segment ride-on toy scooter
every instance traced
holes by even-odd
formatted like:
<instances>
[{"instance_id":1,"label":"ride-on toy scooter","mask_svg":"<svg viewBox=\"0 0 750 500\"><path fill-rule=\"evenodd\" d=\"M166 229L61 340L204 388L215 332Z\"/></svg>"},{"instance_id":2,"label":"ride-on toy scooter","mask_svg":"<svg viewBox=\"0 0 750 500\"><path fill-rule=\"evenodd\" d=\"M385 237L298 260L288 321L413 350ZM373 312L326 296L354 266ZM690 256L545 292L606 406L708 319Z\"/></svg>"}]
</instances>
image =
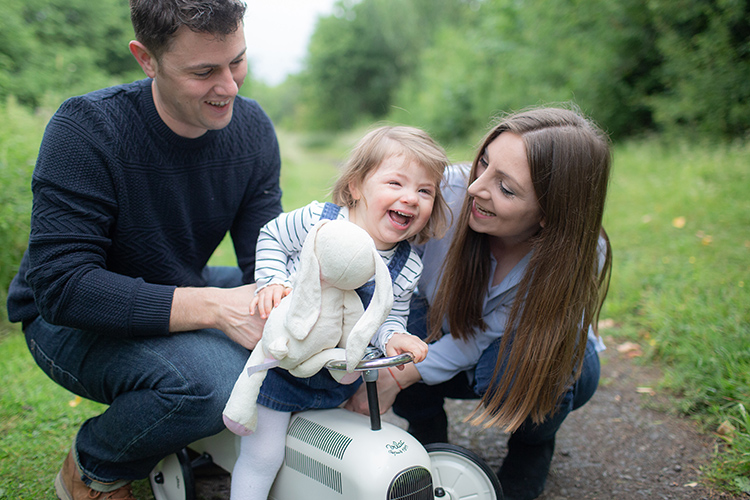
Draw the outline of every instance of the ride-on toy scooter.
<instances>
[{"instance_id":1,"label":"ride-on toy scooter","mask_svg":"<svg viewBox=\"0 0 750 500\"><path fill-rule=\"evenodd\" d=\"M445 443L423 446L411 435L397 426L381 421L376 386L378 370L412 362L408 353L396 357L368 359L372 354L360 362L356 370L361 372L366 384L370 416L365 416L341 408L303 411L293 415L287 433L285 459L269 495L270 500L456 500L461 499L500 500L504 497L497 477L484 460L474 453L461 447ZM156 500L195 500L193 468L201 463L211 462L231 472L239 452L239 437L226 430L218 434L193 443L189 448L200 455L192 462L187 449L163 459L150 474L150 482ZM328 369L346 370L344 361L328 363Z\"/></svg>"}]
</instances>

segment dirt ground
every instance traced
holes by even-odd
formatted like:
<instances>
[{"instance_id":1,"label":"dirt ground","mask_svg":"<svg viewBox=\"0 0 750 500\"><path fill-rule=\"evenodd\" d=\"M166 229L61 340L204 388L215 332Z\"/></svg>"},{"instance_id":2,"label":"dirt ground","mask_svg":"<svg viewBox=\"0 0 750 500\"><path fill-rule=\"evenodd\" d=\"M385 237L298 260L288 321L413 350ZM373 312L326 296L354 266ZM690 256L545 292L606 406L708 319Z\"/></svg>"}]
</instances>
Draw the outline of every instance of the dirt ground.
<instances>
[{"instance_id":1,"label":"dirt ground","mask_svg":"<svg viewBox=\"0 0 750 500\"><path fill-rule=\"evenodd\" d=\"M623 348L611 339L604 339L609 348L601 354L602 374L598 390L588 404L570 415L558 433L555 453L546 489L539 500L638 500L642 499L699 500L747 500L748 497L733 497L719 494L702 482L701 466L708 463L716 442L716 437L701 434L694 422L659 409L669 408L669 400L656 389L661 374L654 368L634 363L631 357L634 351ZM451 424L449 439L452 443L471 449L483 457L494 470L498 470L506 451L507 436L498 430L477 428L462 422L477 402L469 401L448 401L447 408ZM196 477L198 500L228 500L229 480L226 474ZM402 427L406 423L389 412L384 419Z\"/></svg>"},{"instance_id":2,"label":"dirt ground","mask_svg":"<svg viewBox=\"0 0 750 500\"><path fill-rule=\"evenodd\" d=\"M714 492L702 483L701 466L709 461L717 438L700 434L695 423L658 409L669 408L668 398L658 393L657 384L661 374L656 369L634 363L629 356L634 351L619 352L616 341L604 339L609 348L601 354L602 371L599 389L585 406L570 414L558 433L555 452L545 492L538 500L651 499L731 499ZM451 426L450 440L456 444L475 450L496 470L504 458L507 436L497 431L479 431L461 422ZM471 407L470 402L452 401L450 405L456 422Z\"/></svg>"}]
</instances>

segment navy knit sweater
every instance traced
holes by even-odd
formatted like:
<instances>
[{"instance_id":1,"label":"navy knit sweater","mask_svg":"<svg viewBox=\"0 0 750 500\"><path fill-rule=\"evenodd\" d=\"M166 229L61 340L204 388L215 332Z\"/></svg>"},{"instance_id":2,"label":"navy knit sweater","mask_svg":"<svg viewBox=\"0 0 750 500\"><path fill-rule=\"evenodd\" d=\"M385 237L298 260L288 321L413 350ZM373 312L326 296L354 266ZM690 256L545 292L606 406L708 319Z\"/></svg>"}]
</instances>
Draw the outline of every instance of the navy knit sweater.
<instances>
[{"instance_id":1,"label":"navy knit sweater","mask_svg":"<svg viewBox=\"0 0 750 500\"><path fill-rule=\"evenodd\" d=\"M237 97L230 125L220 130L210 131L195 140L175 135L157 115L149 79L71 98L60 107L47 126L32 179L33 203L29 246L9 290L8 311L10 320L28 322L41 315L47 322L119 337L167 334L173 293L176 286L205 286L201 273L221 239L230 231L245 282L253 282L255 246L260 228L281 211L279 180L280 162L278 145L272 123L255 101Z\"/></svg>"}]
</instances>

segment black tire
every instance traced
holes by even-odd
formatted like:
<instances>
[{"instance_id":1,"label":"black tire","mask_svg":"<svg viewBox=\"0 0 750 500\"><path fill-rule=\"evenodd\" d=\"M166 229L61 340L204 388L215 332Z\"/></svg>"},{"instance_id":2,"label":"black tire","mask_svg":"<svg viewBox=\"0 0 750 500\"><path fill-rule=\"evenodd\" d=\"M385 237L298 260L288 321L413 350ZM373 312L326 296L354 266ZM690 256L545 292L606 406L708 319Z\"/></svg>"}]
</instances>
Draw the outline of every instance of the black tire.
<instances>
[{"instance_id":1,"label":"black tire","mask_svg":"<svg viewBox=\"0 0 750 500\"><path fill-rule=\"evenodd\" d=\"M444 491L447 498L455 499L470 498L480 500L503 500L502 489L497 476L487 463L478 454L459 446L446 443L434 443L424 446L433 462L433 485L436 493L435 497L440 498L438 494L440 489Z\"/></svg>"}]
</instances>

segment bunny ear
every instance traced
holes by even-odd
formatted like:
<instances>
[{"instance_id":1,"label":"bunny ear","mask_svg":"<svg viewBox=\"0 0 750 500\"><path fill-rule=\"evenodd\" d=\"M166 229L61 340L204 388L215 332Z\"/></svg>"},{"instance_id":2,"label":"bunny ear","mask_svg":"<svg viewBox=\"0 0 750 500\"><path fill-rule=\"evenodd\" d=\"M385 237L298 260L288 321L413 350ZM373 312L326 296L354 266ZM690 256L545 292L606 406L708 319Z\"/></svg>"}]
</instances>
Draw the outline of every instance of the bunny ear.
<instances>
[{"instance_id":1,"label":"bunny ear","mask_svg":"<svg viewBox=\"0 0 750 500\"><path fill-rule=\"evenodd\" d=\"M390 273L382 258L373 246L372 252L375 265L375 286L372 298L366 310L354 326L348 338L346 347L347 355L347 369L352 370L360 360L373 335L374 335L390 313L393 302L393 291Z\"/></svg>"},{"instance_id":2,"label":"bunny ear","mask_svg":"<svg viewBox=\"0 0 750 500\"><path fill-rule=\"evenodd\" d=\"M287 331L297 340L304 340L318 319L321 311L321 283L319 263L315 254L316 241L318 232L323 225L329 221L325 219L318 222L307 235L300 254L300 258L294 279L294 287L290 295L291 300L285 322Z\"/></svg>"}]
</instances>

